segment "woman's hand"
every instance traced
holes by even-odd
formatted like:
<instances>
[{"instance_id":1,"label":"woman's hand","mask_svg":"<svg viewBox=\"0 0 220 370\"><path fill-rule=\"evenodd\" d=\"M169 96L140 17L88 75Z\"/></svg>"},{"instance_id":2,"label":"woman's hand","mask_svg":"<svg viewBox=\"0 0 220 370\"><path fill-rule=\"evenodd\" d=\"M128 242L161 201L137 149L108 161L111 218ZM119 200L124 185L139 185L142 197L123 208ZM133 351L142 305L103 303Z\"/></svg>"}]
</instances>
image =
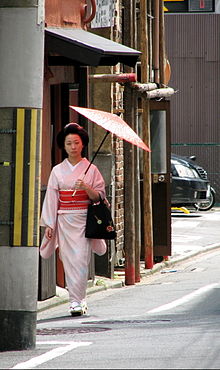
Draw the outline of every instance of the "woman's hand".
<instances>
[{"instance_id":1,"label":"woman's hand","mask_svg":"<svg viewBox=\"0 0 220 370\"><path fill-rule=\"evenodd\" d=\"M48 240L50 240L52 238L53 234L53 229L49 227L46 227L45 231L45 235Z\"/></svg>"},{"instance_id":2,"label":"woman's hand","mask_svg":"<svg viewBox=\"0 0 220 370\"><path fill-rule=\"evenodd\" d=\"M79 190L85 190L91 200L95 202L98 202L99 198L99 193L96 191L82 180L83 179L77 179L75 183L75 189Z\"/></svg>"},{"instance_id":3,"label":"woman's hand","mask_svg":"<svg viewBox=\"0 0 220 370\"><path fill-rule=\"evenodd\" d=\"M79 179L75 182L75 189L87 190L88 186L83 180Z\"/></svg>"}]
</instances>

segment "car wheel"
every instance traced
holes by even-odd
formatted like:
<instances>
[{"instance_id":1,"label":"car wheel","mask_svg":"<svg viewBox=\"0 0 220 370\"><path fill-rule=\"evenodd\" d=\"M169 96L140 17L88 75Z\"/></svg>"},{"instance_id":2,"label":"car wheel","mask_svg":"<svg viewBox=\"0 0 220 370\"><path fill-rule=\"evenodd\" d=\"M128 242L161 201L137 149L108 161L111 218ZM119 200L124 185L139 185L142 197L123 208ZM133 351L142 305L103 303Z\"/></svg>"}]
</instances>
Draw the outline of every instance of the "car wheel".
<instances>
[{"instance_id":1,"label":"car wheel","mask_svg":"<svg viewBox=\"0 0 220 370\"><path fill-rule=\"evenodd\" d=\"M215 195L212 189L211 188L210 196L208 200L206 202L202 203L196 205L198 210L201 211L205 211L209 210L214 206L215 202Z\"/></svg>"}]
</instances>

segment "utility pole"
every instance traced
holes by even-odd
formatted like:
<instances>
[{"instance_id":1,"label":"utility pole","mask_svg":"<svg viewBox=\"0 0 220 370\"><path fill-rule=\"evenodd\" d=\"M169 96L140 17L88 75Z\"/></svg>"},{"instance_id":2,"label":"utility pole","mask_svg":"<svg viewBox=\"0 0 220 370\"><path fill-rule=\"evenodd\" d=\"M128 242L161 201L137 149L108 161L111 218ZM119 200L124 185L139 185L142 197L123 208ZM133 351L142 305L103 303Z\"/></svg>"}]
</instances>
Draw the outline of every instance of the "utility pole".
<instances>
[{"instance_id":1,"label":"utility pole","mask_svg":"<svg viewBox=\"0 0 220 370\"><path fill-rule=\"evenodd\" d=\"M0 275L1 282L0 297L0 351L31 349L35 347L36 335L37 302L38 282L38 265L40 190L41 144L41 126L43 83L44 39L44 0L1 0L0 5L0 61L0 181L1 185L0 202Z\"/></svg>"}]
</instances>

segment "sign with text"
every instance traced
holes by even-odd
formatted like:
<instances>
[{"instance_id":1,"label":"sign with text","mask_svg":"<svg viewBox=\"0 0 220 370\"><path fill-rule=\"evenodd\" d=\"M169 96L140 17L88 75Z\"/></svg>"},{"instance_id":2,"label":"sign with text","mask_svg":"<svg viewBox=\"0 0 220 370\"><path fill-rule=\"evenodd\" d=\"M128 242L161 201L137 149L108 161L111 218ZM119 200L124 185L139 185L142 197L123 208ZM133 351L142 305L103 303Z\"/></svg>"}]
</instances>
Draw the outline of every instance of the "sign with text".
<instances>
[{"instance_id":1,"label":"sign with text","mask_svg":"<svg viewBox=\"0 0 220 370\"><path fill-rule=\"evenodd\" d=\"M114 16L114 1L110 0L96 0L96 14L94 19L92 20L91 24L91 28L98 28L109 27L113 26Z\"/></svg>"}]
</instances>

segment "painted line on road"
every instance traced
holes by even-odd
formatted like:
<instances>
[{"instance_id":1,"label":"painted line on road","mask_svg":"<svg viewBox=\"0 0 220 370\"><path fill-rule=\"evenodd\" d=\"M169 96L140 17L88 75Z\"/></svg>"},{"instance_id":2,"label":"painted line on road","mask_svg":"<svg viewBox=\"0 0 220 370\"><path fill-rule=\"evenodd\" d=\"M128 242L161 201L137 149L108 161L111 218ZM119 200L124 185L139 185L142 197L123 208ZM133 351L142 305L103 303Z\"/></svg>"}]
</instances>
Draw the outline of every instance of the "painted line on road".
<instances>
[{"instance_id":1,"label":"painted line on road","mask_svg":"<svg viewBox=\"0 0 220 370\"><path fill-rule=\"evenodd\" d=\"M201 295L211 290L217 286L219 286L219 284L218 283L215 283L208 285L201 288L191 293L186 295L181 298L169 303L158 307L147 312L148 313L155 313L168 310L176 307L188 302Z\"/></svg>"},{"instance_id":2,"label":"painted line on road","mask_svg":"<svg viewBox=\"0 0 220 370\"><path fill-rule=\"evenodd\" d=\"M184 229L182 228L187 228L191 229L196 227L202 222L200 221L194 221L192 220L188 221L184 220L184 221L182 220L180 221L175 221L172 226L172 227L177 228Z\"/></svg>"},{"instance_id":3,"label":"painted line on road","mask_svg":"<svg viewBox=\"0 0 220 370\"><path fill-rule=\"evenodd\" d=\"M78 347L84 346L88 346L92 344L92 342L58 342L53 341L49 342L38 342L37 344L65 344L69 344L64 347L58 347L43 354L39 356L33 358L25 362L20 363L11 368L12 369L32 369L37 366L49 361L66 353Z\"/></svg>"},{"instance_id":4,"label":"painted line on road","mask_svg":"<svg viewBox=\"0 0 220 370\"><path fill-rule=\"evenodd\" d=\"M196 235L192 236L190 235L188 236L184 234L177 234L179 235L174 235L172 238L172 240L184 242L186 244L187 242L194 241L204 238L200 235L201 236L194 236Z\"/></svg>"}]
</instances>

